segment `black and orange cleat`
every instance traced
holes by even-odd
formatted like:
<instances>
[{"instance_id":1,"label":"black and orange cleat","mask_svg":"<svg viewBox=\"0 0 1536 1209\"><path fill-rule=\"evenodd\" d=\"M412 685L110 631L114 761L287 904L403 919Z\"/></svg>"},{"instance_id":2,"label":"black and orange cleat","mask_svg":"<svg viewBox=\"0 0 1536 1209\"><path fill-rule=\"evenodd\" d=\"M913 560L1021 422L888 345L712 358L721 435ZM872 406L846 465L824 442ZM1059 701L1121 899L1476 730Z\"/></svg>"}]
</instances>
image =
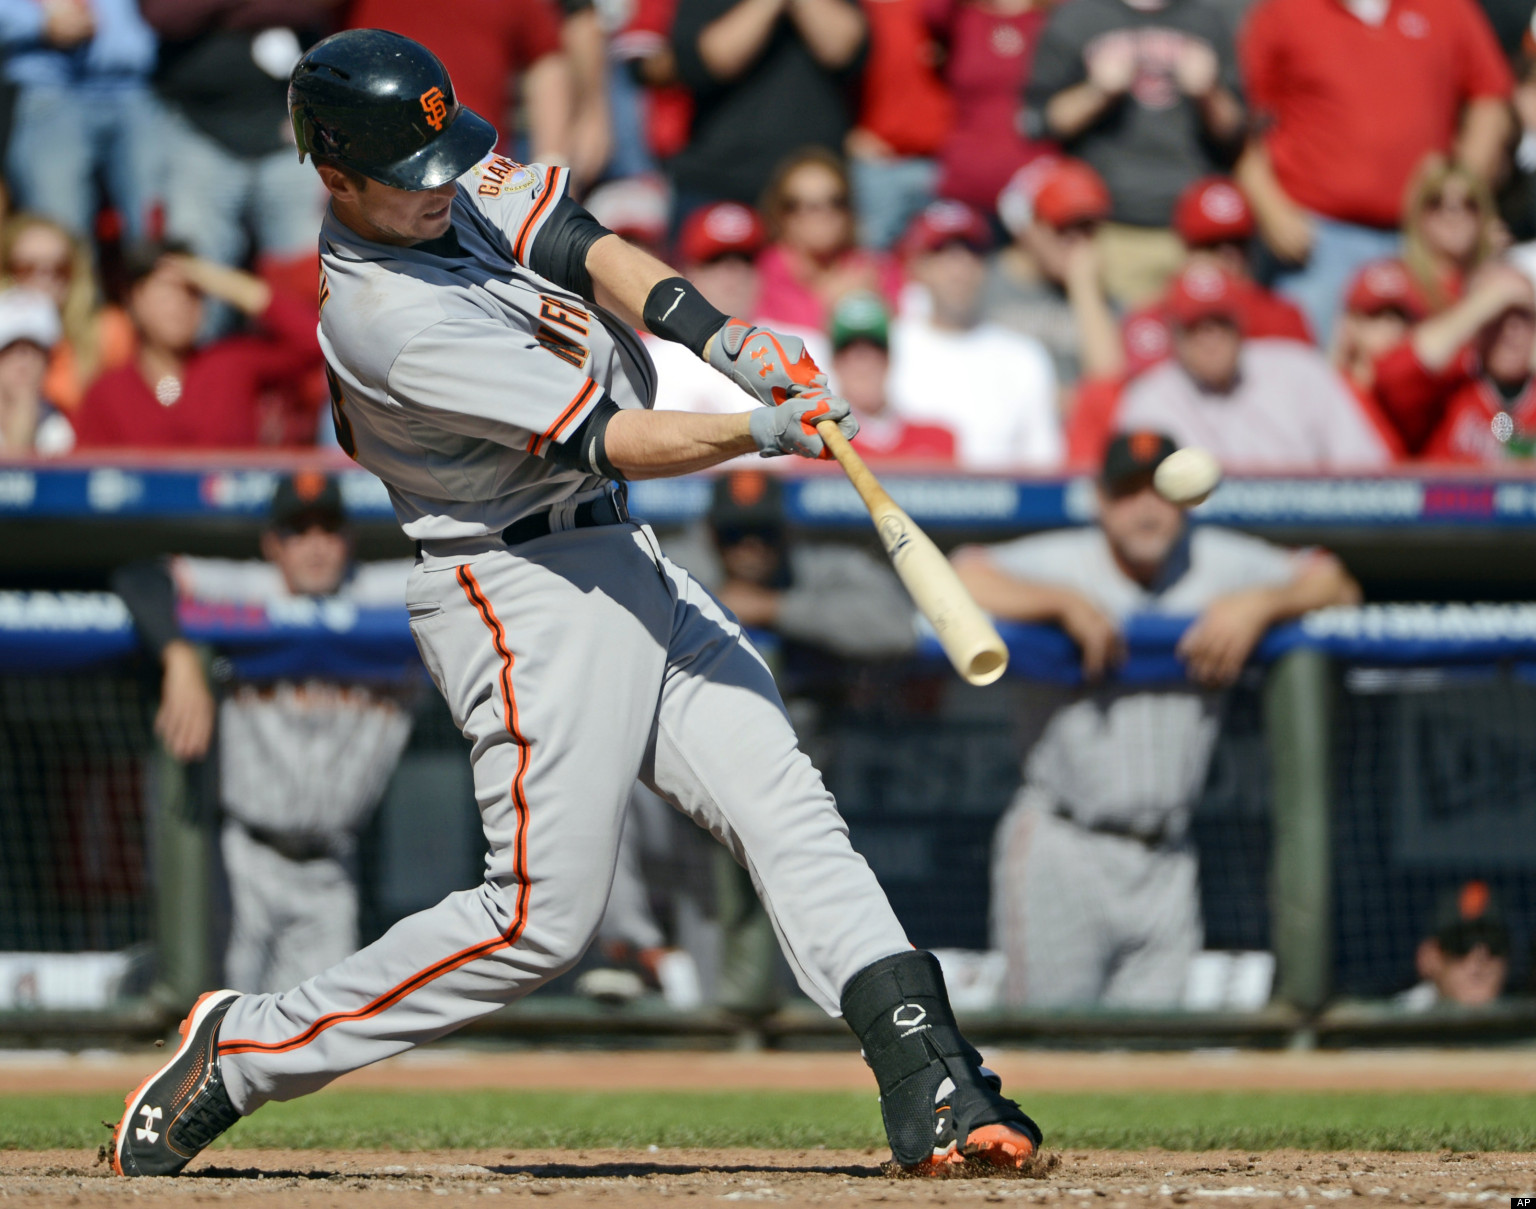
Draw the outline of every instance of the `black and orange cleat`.
<instances>
[{"instance_id":1,"label":"black and orange cleat","mask_svg":"<svg viewBox=\"0 0 1536 1209\"><path fill-rule=\"evenodd\" d=\"M202 994L179 1029L183 1041L169 1061L125 1098L125 1112L113 1133L112 1166L116 1174L128 1176L176 1175L198 1153L239 1119L224 1087L215 1045L223 1018L238 995L234 990L219 990Z\"/></svg>"},{"instance_id":2,"label":"black and orange cleat","mask_svg":"<svg viewBox=\"0 0 1536 1209\"><path fill-rule=\"evenodd\" d=\"M1038 1139L1030 1133L1031 1122L1025 1117L1022 1121L981 1125L971 1129L962 1144L956 1135L953 1104L955 1085L952 1079L944 1078L935 1094L935 1135L932 1155L905 1170L912 1175L939 1175L958 1174L961 1168L974 1169L978 1164L1001 1169L1019 1169L1027 1164L1038 1148ZM995 1091L1000 1092L1001 1080L994 1072L983 1066L978 1069L985 1083Z\"/></svg>"}]
</instances>

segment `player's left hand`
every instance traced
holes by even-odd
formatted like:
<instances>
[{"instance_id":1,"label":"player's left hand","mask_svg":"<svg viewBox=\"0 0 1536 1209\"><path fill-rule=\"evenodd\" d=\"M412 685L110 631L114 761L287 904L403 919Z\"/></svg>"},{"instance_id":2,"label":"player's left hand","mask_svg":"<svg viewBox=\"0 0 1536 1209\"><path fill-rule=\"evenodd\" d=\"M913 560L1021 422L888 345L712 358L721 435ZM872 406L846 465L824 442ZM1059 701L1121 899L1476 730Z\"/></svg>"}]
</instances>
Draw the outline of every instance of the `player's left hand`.
<instances>
[{"instance_id":1,"label":"player's left hand","mask_svg":"<svg viewBox=\"0 0 1536 1209\"><path fill-rule=\"evenodd\" d=\"M1223 687L1236 681L1249 656L1272 622L1266 591L1260 590L1233 593L1214 600L1180 640L1176 652L1185 661L1192 679L1208 687Z\"/></svg>"},{"instance_id":2,"label":"player's left hand","mask_svg":"<svg viewBox=\"0 0 1536 1209\"><path fill-rule=\"evenodd\" d=\"M808 458L830 459L831 455L816 429L816 424L826 419L835 421L843 435L851 440L858 433L858 423L851 414L847 401L830 393L825 386L817 386L807 391L789 396L782 404L758 409L750 415L750 431L762 456L769 457L789 453Z\"/></svg>"},{"instance_id":3,"label":"player's left hand","mask_svg":"<svg viewBox=\"0 0 1536 1209\"><path fill-rule=\"evenodd\" d=\"M711 340L707 358L709 364L723 373L764 406L779 406L795 391L826 385L826 376L815 363L799 339L753 326L744 320L731 318Z\"/></svg>"}]
</instances>

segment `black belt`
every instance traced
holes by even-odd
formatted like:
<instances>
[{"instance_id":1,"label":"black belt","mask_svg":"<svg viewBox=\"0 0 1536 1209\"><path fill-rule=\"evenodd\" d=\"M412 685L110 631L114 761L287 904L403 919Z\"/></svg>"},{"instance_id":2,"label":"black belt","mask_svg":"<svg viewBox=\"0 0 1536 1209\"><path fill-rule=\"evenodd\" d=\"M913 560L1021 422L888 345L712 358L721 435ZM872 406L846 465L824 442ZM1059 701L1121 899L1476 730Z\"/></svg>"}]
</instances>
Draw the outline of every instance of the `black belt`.
<instances>
[{"instance_id":1,"label":"black belt","mask_svg":"<svg viewBox=\"0 0 1536 1209\"><path fill-rule=\"evenodd\" d=\"M241 828L256 842L275 851L291 861L303 863L335 856L335 846L327 837L311 834L299 834L277 831L236 820Z\"/></svg>"},{"instance_id":2,"label":"black belt","mask_svg":"<svg viewBox=\"0 0 1536 1209\"><path fill-rule=\"evenodd\" d=\"M1065 803L1055 802L1053 809L1055 816L1091 832L1132 840L1150 848L1162 847L1172 838L1166 825L1158 827L1155 831L1149 832L1135 829L1126 824L1109 821L1084 822L1076 818Z\"/></svg>"},{"instance_id":3,"label":"black belt","mask_svg":"<svg viewBox=\"0 0 1536 1209\"><path fill-rule=\"evenodd\" d=\"M513 546L547 536L554 532L591 527L628 523L630 519L627 507L627 495L623 488L619 488L604 496L578 505L568 519L558 525L554 520L555 508L525 517L506 527L500 535L506 545Z\"/></svg>"}]
</instances>

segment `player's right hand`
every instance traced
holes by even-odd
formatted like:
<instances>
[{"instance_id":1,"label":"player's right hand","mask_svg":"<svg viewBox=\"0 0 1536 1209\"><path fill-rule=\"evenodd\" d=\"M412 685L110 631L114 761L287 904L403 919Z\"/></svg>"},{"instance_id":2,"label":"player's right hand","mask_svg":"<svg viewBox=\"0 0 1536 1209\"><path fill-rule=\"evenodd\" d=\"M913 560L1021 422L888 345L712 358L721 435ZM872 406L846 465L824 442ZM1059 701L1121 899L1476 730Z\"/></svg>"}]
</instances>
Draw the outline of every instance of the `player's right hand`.
<instances>
[{"instance_id":1,"label":"player's right hand","mask_svg":"<svg viewBox=\"0 0 1536 1209\"><path fill-rule=\"evenodd\" d=\"M858 423L851 414L847 401L830 393L823 385L791 396L783 404L754 410L750 417L750 431L762 456L768 457L791 454L814 459L831 457L816 429L816 423L832 419L846 438L852 439L858 433Z\"/></svg>"},{"instance_id":2,"label":"player's right hand","mask_svg":"<svg viewBox=\"0 0 1536 1209\"><path fill-rule=\"evenodd\" d=\"M161 703L154 721L154 730L174 758L183 762L202 759L209 749L217 706L205 677L201 661L195 649L185 641L175 640L167 645L162 655L164 666Z\"/></svg>"},{"instance_id":3,"label":"player's right hand","mask_svg":"<svg viewBox=\"0 0 1536 1209\"><path fill-rule=\"evenodd\" d=\"M796 389L804 390L826 385L826 376L815 363L799 339L753 326L744 320L732 318L712 337L707 353L708 363L728 377L761 404L772 407L782 404Z\"/></svg>"},{"instance_id":4,"label":"player's right hand","mask_svg":"<svg viewBox=\"0 0 1536 1209\"><path fill-rule=\"evenodd\" d=\"M1109 668L1120 662L1123 657L1123 640L1118 627L1112 619L1086 597L1072 592L1060 613L1059 624L1078 646L1082 655L1082 672L1086 680L1095 681L1101 678Z\"/></svg>"}]
</instances>

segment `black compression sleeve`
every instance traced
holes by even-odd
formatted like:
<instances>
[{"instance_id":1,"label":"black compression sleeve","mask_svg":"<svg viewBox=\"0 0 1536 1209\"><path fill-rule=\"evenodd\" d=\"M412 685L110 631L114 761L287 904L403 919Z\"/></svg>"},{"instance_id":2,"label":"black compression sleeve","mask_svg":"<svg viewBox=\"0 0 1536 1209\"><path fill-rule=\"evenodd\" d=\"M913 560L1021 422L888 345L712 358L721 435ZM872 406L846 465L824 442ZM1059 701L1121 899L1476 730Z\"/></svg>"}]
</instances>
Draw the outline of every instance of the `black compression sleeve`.
<instances>
[{"instance_id":1,"label":"black compression sleeve","mask_svg":"<svg viewBox=\"0 0 1536 1209\"><path fill-rule=\"evenodd\" d=\"M529 266L534 272L590 301L594 300L593 284L586 263L586 257L593 244L611 232L580 205L568 197L562 197L541 228L529 254Z\"/></svg>"},{"instance_id":2,"label":"black compression sleeve","mask_svg":"<svg viewBox=\"0 0 1536 1209\"><path fill-rule=\"evenodd\" d=\"M612 400L604 397L577 429L563 442L547 444L544 457L566 468L598 475L614 481L624 481L624 477L607 457L605 446L606 429L613 416L621 410Z\"/></svg>"},{"instance_id":3,"label":"black compression sleeve","mask_svg":"<svg viewBox=\"0 0 1536 1209\"><path fill-rule=\"evenodd\" d=\"M683 345L702 358L709 339L724 326L729 317L711 305L694 286L682 277L671 277L658 282L649 293L643 312L643 318L648 329L655 335Z\"/></svg>"},{"instance_id":4,"label":"black compression sleeve","mask_svg":"<svg viewBox=\"0 0 1536 1209\"><path fill-rule=\"evenodd\" d=\"M117 569L111 576L110 586L127 607L142 641L158 656L170 642L183 637L176 614L175 591L170 574L162 563L151 561L131 564Z\"/></svg>"}]
</instances>

